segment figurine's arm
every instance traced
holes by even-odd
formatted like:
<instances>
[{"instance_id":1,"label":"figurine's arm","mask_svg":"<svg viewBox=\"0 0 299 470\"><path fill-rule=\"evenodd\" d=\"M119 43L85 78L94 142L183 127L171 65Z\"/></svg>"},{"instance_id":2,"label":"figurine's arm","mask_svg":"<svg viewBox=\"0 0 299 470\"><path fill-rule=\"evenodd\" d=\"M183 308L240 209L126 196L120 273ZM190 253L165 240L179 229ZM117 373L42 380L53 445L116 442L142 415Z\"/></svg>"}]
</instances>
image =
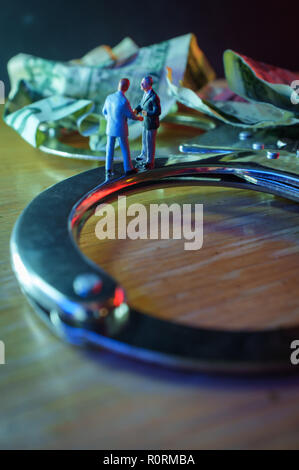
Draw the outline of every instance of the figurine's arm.
<instances>
[{"instance_id":1,"label":"figurine's arm","mask_svg":"<svg viewBox=\"0 0 299 470\"><path fill-rule=\"evenodd\" d=\"M107 101L106 99L102 110L102 114L104 115L105 119L107 119L107 113L108 115L107 109L107 105L106 107L107 103Z\"/></svg>"},{"instance_id":2,"label":"figurine's arm","mask_svg":"<svg viewBox=\"0 0 299 470\"><path fill-rule=\"evenodd\" d=\"M127 117L128 118L134 120L140 120L140 119L133 111L128 100L127 100L125 109L125 113Z\"/></svg>"},{"instance_id":3,"label":"figurine's arm","mask_svg":"<svg viewBox=\"0 0 299 470\"><path fill-rule=\"evenodd\" d=\"M142 110L142 106L139 104L135 109L135 110L137 113L137 114L141 112Z\"/></svg>"},{"instance_id":4,"label":"figurine's arm","mask_svg":"<svg viewBox=\"0 0 299 470\"><path fill-rule=\"evenodd\" d=\"M153 105L153 109L152 110L148 110L147 113L148 116L160 115L161 113L161 109L160 100L158 96L156 95L155 99L152 101Z\"/></svg>"}]
</instances>

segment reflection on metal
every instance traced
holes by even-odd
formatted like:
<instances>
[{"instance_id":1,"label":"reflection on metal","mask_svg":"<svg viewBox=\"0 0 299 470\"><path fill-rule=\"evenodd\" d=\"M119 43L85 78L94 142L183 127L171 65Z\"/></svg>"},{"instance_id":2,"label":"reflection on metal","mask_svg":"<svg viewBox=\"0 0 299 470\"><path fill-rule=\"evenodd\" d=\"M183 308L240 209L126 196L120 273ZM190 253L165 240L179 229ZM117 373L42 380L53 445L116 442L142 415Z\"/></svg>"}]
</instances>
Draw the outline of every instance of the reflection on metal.
<instances>
[{"instance_id":1,"label":"reflection on metal","mask_svg":"<svg viewBox=\"0 0 299 470\"><path fill-rule=\"evenodd\" d=\"M0 104L5 104L5 86L3 81L1 79L0 81Z\"/></svg>"},{"instance_id":2,"label":"reflection on metal","mask_svg":"<svg viewBox=\"0 0 299 470\"><path fill-rule=\"evenodd\" d=\"M73 146L62 143L57 138L53 137L47 137L46 141L38 148L42 151L46 153L66 158L73 158L85 160L105 161L105 153L103 152L91 151L93 150L82 148L76 148ZM114 161L122 161L122 156L114 156Z\"/></svg>"},{"instance_id":3,"label":"reflection on metal","mask_svg":"<svg viewBox=\"0 0 299 470\"><path fill-rule=\"evenodd\" d=\"M278 159L280 154L278 153L280 152L277 152L267 151L267 158L270 159Z\"/></svg>"},{"instance_id":4,"label":"reflection on metal","mask_svg":"<svg viewBox=\"0 0 299 470\"><path fill-rule=\"evenodd\" d=\"M245 151L215 156L205 155L194 161L194 155L173 155L169 158L159 159L154 170L140 172L133 176L104 181L104 168L93 169L58 183L42 193L33 200L20 216L14 228L11 240L12 264L21 287L36 310L53 330L63 338L75 344L97 344L120 353L141 359L170 366L214 371L253 372L286 369L290 367L290 343L295 337L299 338L299 328L274 329L261 331L233 331L191 327L163 320L136 310L127 303L124 288L114 279L82 254L77 245L82 226L100 202L106 202L122 194L145 191L154 187L185 185L207 185L236 187L271 193L299 202L298 160L282 151L280 160L266 160L265 152ZM82 286L86 287L82 296Z\"/></svg>"},{"instance_id":5,"label":"reflection on metal","mask_svg":"<svg viewBox=\"0 0 299 470\"><path fill-rule=\"evenodd\" d=\"M204 154L229 154L234 152L236 150L232 149L225 149L209 147L210 148L204 147L202 147L195 144L191 145L192 144L181 144L179 147L180 152L185 153Z\"/></svg>"},{"instance_id":6,"label":"reflection on metal","mask_svg":"<svg viewBox=\"0 0 299 470\"><path fill-rule=\"evenodd\" d=\"M249 133L245 131L240 134L247 135L247 138L239 140L240 130L238 127L225 124L219 124L216 128L200 135L189 140L189 144L195 144L199 146L209 148L209 147L225 149L243 150L247 149L251 150L255 142L263 143L265 149L275 151L281 148L295 155L299 145L299 141L298 137L299 133L299 126L289 126L261 129L251 129Z\"/></svg>"},{"instance_id":7,"label":"reflection on metal","mask_svg":"<svg viewBox=\"0 0 299 470\"><path fill-rule=\"evenodd\" d=\"M5 345L3 341L0 341L0 365L6 364L5 363Z\"/></svg>"},{"instance_id":8,"label":"reflection on metal","mask_svg":"<svg viewBox=\"0 0 299 470\"><path fill-rule=\"evenodd\" d=\"M186 114L182 113L176 113L172 113L167 115L163 120L163 122L171 123L195 128L205 130L210 130L215 128L216 126L215 122L207 117L199 114L195 115Z\"/></svg>"},{"instance_id":9,"label":"reflection on metal","mask_svg":"<svg viewBox=\"0 0 299 470\"><path fill-rule=\"evenodd\" d=\"M255 142L252 144L252 148L255 150L263 150L265 146L264 143L260 142Z\"/></svg>"}]
</instances>

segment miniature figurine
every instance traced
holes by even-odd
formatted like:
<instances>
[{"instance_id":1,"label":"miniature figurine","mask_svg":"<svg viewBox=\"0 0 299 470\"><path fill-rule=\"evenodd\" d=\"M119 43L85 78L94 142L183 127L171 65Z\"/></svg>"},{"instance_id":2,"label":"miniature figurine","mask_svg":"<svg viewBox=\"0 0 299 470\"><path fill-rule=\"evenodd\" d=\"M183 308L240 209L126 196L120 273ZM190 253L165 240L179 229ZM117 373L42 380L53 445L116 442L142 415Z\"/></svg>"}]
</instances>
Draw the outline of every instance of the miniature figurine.
<instances>
[{"instance_id":1,"label":"miniature figurine","mask_svg":"<svg viewBox=\"0 0 299 470\"><path fill-rule=\"evenodd\" d=\"M135 159L139 162L145 162L145 168L150 169L154 168L155 148L157 130L160 124L159 119L161 112L160 100L158 96L152 88L153 80L151 76L145 76L141 82L141 88L144 92L143 98L134 111L138 115L141 111L144 118L142 140L142 153Z\"/></svg>"},{"instance_id":2,"label":"miniature figurine","mask_svg":"<svg viewBox=\"0 0 299 470\"><path fill-rule=\"evenodd\" d=\"M133 111L128 100L125 95L130 85L130 81L126 78L122 78L119 82L118 91L107 96L102 112L107 122L106 132L107 136L106 157L105 169L106 171L106 178L110 178L114 176L113 169L113 162L115 141L118 137L123 157L124 170L127 175L133 174L137 172L137 168L134 168L131 160L128 136L128 126L127 119L143 121L143 116L138 116Z\"/></svg>"}]
</instances>

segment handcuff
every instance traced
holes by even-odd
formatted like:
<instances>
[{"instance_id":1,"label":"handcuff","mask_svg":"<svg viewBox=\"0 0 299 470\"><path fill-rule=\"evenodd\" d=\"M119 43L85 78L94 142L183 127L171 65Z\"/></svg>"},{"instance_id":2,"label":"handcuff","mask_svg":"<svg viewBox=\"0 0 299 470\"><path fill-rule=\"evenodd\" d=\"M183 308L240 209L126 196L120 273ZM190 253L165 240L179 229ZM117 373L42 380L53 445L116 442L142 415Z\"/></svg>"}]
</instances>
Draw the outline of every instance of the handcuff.
<instances>
[{"instance_id":1,"label":"handcuff","mask_svg":"<svg viewBox=\"0 0 299 470\"><path fill-rule=\"evenodd\" d=\"M11 237L11 255L13 268L22 290L36 311L51 329L62 338L76 345L96 345L129 356L153 363L186 369L214 372L236 372L245 373L268 372L295 369L290 363L290 344L295 339L299 339L299 327L273 328L261 330L225 330L214 328L193 327L162 319L134 308L127 302L125 290L116 280L89 259L79 250L78 243L81 229L98 204L111 201L119 196L149 190L159 186L196 185L234 187L264 192L299 202L299 186L298 161L294 156L282 151L278 160L267 160L265 151L244 150L221 153L216 151L201 155L173 155L157 159L155 169L106 181L104 168L97 168L76 175L54 185L37 196L25 209L17 221ZM121 169L123 165L117 164L114 168Z\"/></svg>"}]
</instances>

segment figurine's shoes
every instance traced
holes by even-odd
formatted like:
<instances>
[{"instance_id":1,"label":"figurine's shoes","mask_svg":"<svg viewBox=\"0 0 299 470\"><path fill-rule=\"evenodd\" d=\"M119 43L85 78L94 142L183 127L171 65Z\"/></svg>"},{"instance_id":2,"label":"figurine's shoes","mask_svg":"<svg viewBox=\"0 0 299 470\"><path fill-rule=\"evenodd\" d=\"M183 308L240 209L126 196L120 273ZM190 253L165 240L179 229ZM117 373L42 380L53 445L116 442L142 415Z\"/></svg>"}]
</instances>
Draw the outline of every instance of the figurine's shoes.
<instances>
[{"instance_id":1,"label":"figurine's shoes","mask_svg":"<svg viewBox=\"0 0 299 470\"><path fill-rule=\"evenodd\" d=\"M146 163L144 167L145 169L150 170L154 168L154 164L148 163Z\"/></svg>"},{"instance_id":2,"label":"figurine's shoes","mask_svg":"<svg viewBox=\"0 0 299 470\"><path fill-rule=\"evenodd\" d=\"M114 177L115 175L115 173L111 170L107 170L106 172L105 170L105 175L106 179L110 179Z\"/></svg>"},{"instance_id":3,"label":"figurine's shoes","mask_svg":"<svg viewBox=\"0 0 299 470\"><path fill-rule=\"evenodd\" d=\"M138 172L137 168L133 168L125 172L125 175L128 176L138 173Z\"/></svg>"},{"instance_id":4,"label":"figurine's shoes","mask_svg":"<svg viewBox=\"0 0 299 470\"><path fill-rule=\"evenodd\" d=\"M141 162L145 160L146 159L145 155L141 154L138 156L137 156L135 160L139 162Z\"/></svg>"}]
</instances>

